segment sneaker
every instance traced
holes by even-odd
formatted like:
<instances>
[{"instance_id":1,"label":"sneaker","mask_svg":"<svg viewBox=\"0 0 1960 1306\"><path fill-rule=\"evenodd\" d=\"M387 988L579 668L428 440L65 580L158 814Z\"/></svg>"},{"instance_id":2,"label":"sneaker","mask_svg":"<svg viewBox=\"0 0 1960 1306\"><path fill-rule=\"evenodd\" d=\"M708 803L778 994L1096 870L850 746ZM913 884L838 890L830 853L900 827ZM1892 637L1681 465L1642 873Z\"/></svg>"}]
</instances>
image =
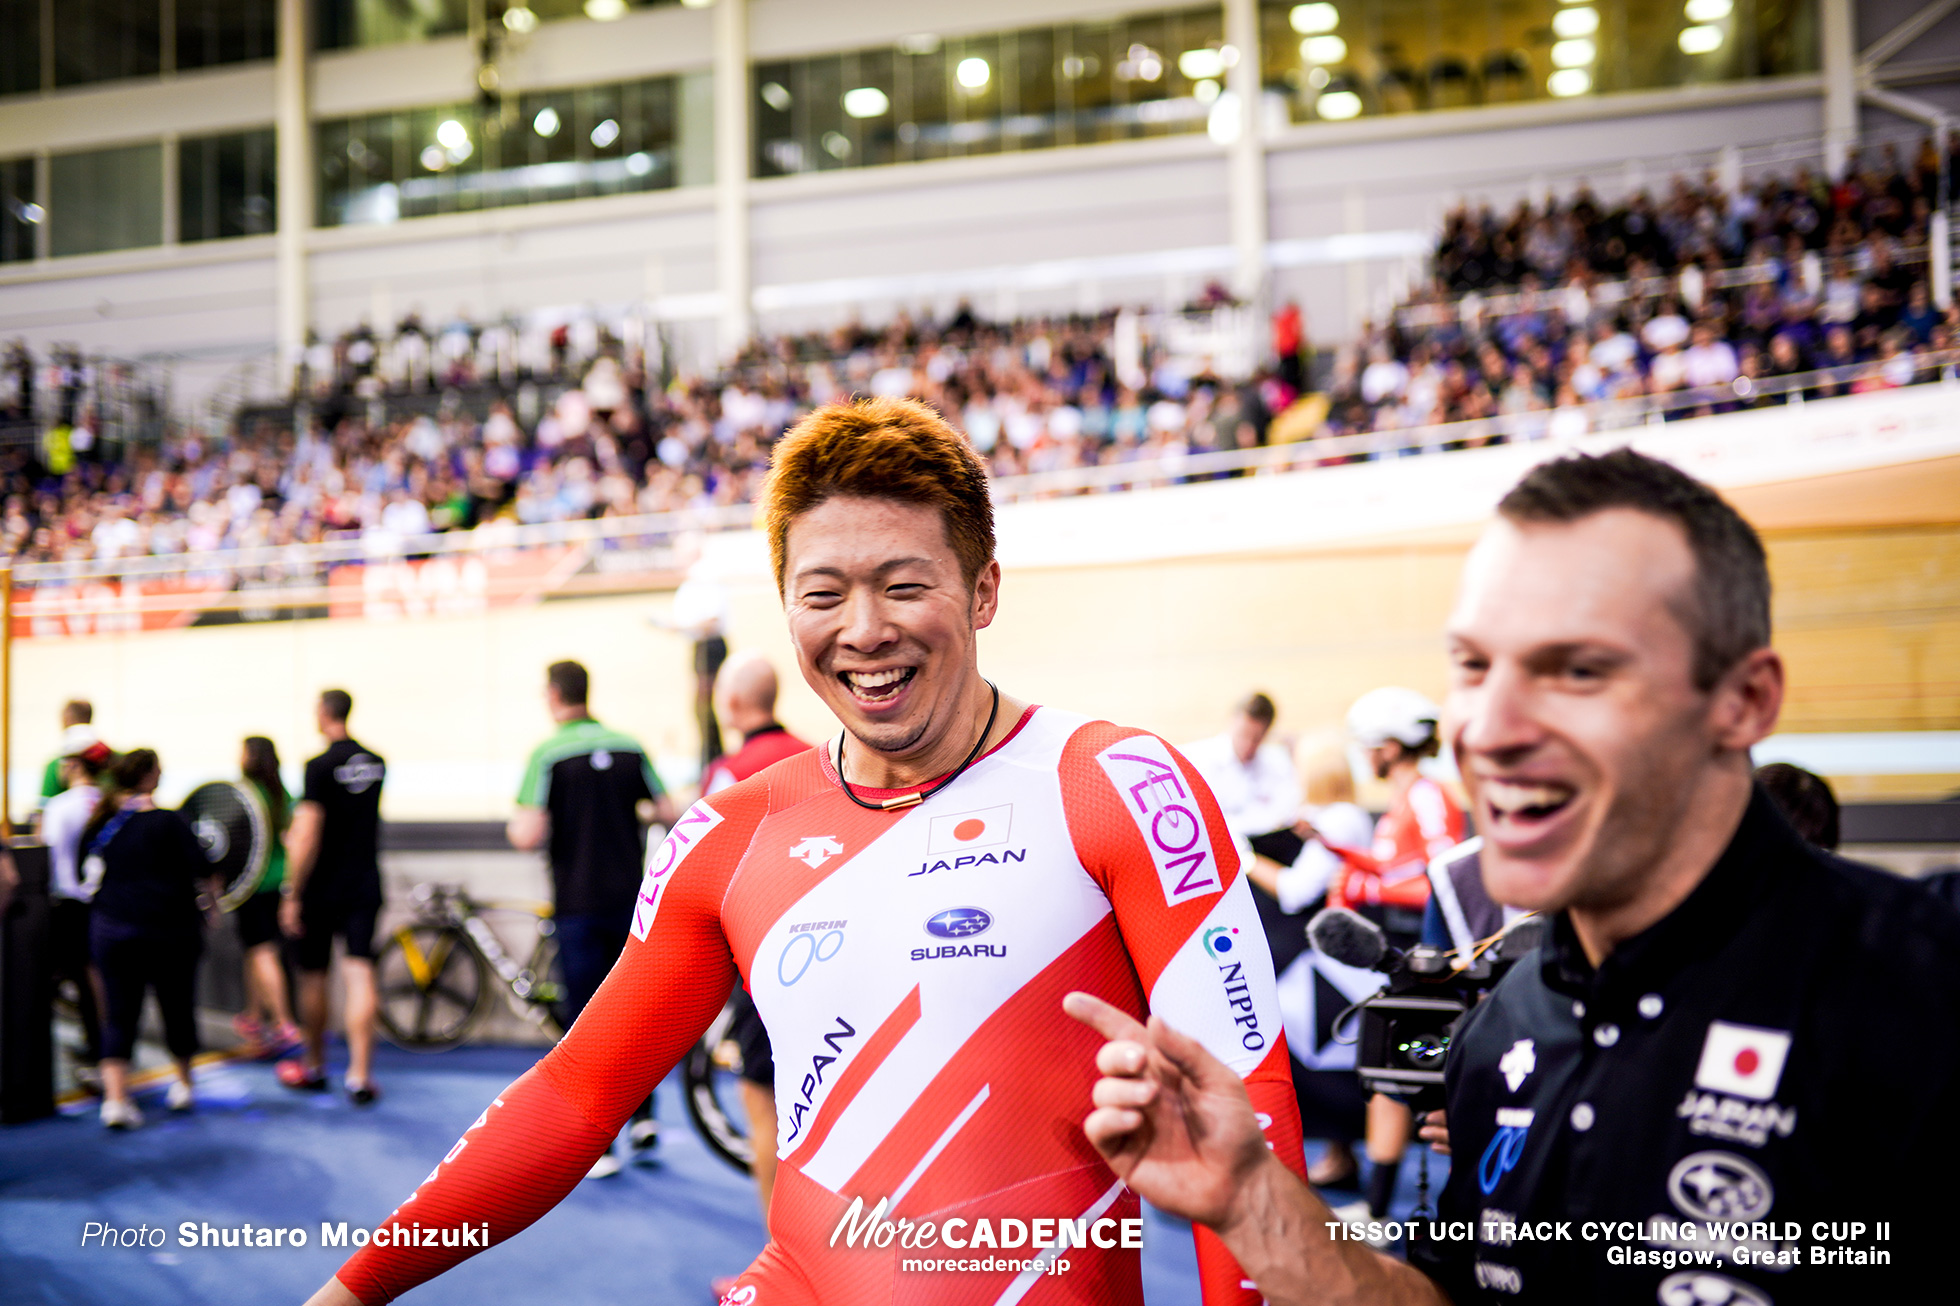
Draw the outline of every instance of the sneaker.
<instances>
[{"instance_id":1,"label":"sneaker","mask_svg":"<svg viewBox=\"0 0 1960 1306\"><path fill-rule=\"evenodd\" d=\"M101 1108L101 1121L106 1128L120 1131L140 1128L143 1124L143 1115L133 1101L105 1099Z\"/></svg>"},{"instance_id":2,"label":"sneaker","mask_svg":"<svg viewBox=\"0 0 1960 1306\"><path fill-rule=\"evenodd\" d=\"M302 1033L294 1023L286 1022L274 1028L268 1028L265 1032L259 1059L273 1059L299 1048L303 1041Z\"/></svg>"},{"instance_id":3,"label":"sneaker","mask_svg":"<svg viewBox=\"0 0 1960 1306\"><path fill-rule=\"evenodd\" d=\"M610 1177L618 1174L623 1169L623 1161L610 1150L597 1158L588 1171L586 1178L593 1179Z\"/></svg>"},{"instance_id":4,"label":"sneaker","mask_svg":"<svg viewBox=\"0 0 1960 1306\"><path fill-rule=\"evenodd\" d=\"M357 1085L350 1082L347 1086L347 1094L350 1101L354 1106L361 1107L371 1106L378 1101L381 1095L377 1087L370 1082Z\"/></svg>"},{"instance_id":5,"label":"sneaker","mask_svg":"<svg viewBox=\"0 0 1960 1306\"><path fill-rule=\"evenodd\" d=\"M324 1092L328 1089L327 1079L321 1070L309 1071L300 1058L292 1058L278 1063L275 1069L275 1076L282 1085L296 1090L310 1092Z\"/></svg>"},{"instance_id":6,"label":"sneaker","mask_svg":"<svg viewBox=\"0 0 1960 1306\"><path fill-rule=\"evenodd\" d=\"M166 1102L169 1110L176 1113L188 1112L193 1108L195 1100L192 1086L180 1080L172 1080L167 1093Z\"/></svg>"},{"instance_id":7,"label":"sneaker","mask_svg":"<svg viewBox=\"0 0 1960 1306\"><path fill-rule=\"evenodd\" d=\"M653 1119L634 1120L628 1129L628 1140L634 1151L646 1151L656 1146L659 1138L659 1122Z\"/></svg>"}]
</instances>

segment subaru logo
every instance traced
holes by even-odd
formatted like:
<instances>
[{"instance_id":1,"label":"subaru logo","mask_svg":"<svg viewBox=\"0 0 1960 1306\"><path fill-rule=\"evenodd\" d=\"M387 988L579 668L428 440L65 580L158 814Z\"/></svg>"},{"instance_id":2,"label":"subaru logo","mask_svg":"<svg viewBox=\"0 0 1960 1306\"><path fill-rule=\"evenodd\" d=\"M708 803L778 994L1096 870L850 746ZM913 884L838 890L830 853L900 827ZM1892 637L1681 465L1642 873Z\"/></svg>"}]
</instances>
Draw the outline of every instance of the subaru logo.
<instances>
[{"instance_id":1,"label":"subaru logo","mask_svg":"<svg viewBox=\"0 0 1960 1306\"><path fill-rule=\"evenodd\" d=\"M927 932L937 937L950 939L974 936L985 932L993 923L991 915L983 910L971 907L958 907L943 911L928 919L924 926Z\"/></svg>"}]
</instances>

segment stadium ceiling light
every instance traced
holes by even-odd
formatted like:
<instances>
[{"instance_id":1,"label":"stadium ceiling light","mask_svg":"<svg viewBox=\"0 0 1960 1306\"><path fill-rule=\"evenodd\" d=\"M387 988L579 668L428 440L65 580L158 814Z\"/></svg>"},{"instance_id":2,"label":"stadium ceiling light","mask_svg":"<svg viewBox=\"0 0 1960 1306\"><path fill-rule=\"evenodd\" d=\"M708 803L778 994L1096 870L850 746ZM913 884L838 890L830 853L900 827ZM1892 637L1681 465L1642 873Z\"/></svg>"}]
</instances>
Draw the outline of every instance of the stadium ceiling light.
<instances>
[{"instance_id":1,"label":"stadium ceiling light","mask_svg":"<svg viewBox=\"0 0 1960 1306\"><path fill-rule=\"evenodd\" d=\"M848 138L837 132L831 131L825 133L821 139L822 147L834 157L840 160L848 159L853 151L852 144Z\"/></svg>"},{"instance_id":2,"label":"stadium ceiling light","mask_svg":"<svg viewBox=\"0 0 1960 1306\"><path fill-rule=\"evenodd\" d=\"M1566 68L1553 73L1548 80L1548 89L1553 96L1563 98L1586 94L1592 87L1591 74L1584 68Z\"/></svg>"},{"instance_id":3,"label":"stadium ceiling light","mask_svg":"<svg viewBox=\"0 0 1960 1306\"><path fill-rule=\"evenodd\" d=\"M787 111L793 103L791 93L779 83L770 80L761 86L759 93L764 102L771 108L779 112Z\"/></svg>"},{"instance_id":4,"label":"stadium ceiling light","mask_svg":"<svg viewBox=\"0 0 1960 1306\"><path fill-rule=\"evenodd\" d=\"M1297 5L1290 10L1289 23L1295 31L1303 35L1309 35L1331 32L1338 26L1339 14L1336 6L1323 0Z\"/></svg>"},{"instance_id":5,"label":"stadium ceiling light","mask_svg":"<svg viewBox=\"0 0 1960 1306\"><path fill-rule=\"evenodd\" d=\"M1195 83L1192 89L1193 96L1201 103L1210 104L1219 98L1222 88L1218 81L1211 79L1202 79Z\"/></svg>"},{"instance_id":6,"label":"stadium ceiling light","mask_svg":"<svg viewBox=\"0 0 1960 1306\"><path fill-rule=\"evenodd\" d=\"M616 120L608 118L599 123L593 128L590 138L594 146L601 149L611 146L620 137L620 127Z\"/></svg>"},{"instance_id":7,"label":"stadium ceiling light","mask_svg":"<svg viewBox=\"0 0 1960 1306\"><path fill-rule=\"evenodd\" d=\"M1572 39L1555 42L1550 53L1551 60L1556 68L1577 68L1590 64L1595 60L1597 51L1593 41L1585 39Z\"/></svg>"},{"instance_id":8,"label":"stadium ceiling light","mask_svg":"<svg viewBox=\"0 0 1960 1306\"><path fill-rule=\"evenodd\" d=\"M447 119L438 126L435 133L436 139L444 149L453 150L469 144L468 130L457 119Z\"/></svg>"},{"instance_id":9,"label":"stadium ceiling light","mask_svg":"<svg viewBox=\"0 0 1960 1306\"><path fill-rule=\"evenodd\" d=\"M885 92L875 87L858 87L845 92L842 98L842 106L847 115L859 119L875 118L889 111L890 101Z\"/></svg>"},{"instance_id":10,"label":"stadium ceiling light","mask_svg":"<svg viewBox=\"0 0 1960 1306\"><path fill-rule=\"evenodd\" d=\"M541 137L550 138L555 136L561 128L561 119L554 107L546 106L537 113L533 120L533 130Z\"/></svg>"},{"instance_id":11,"label":"stadium ceiling light","mask_svg":"<svg viewBox=\"0 0 1960 1306\"><path fill-rule=\"evenodd\" d=\"M1575 7L1559 11L1553 16L1552 27L1555 35L1561 38L1570 38L1592 36L1599 28L1599 15L1597 10L1589 7ZM1725 4L1729 0L1720 0Z\"/></svg>"},{"instance_id":12,"label":"stadium ceiling light","mask_svg":"<svg viewBox=\"0 0 1960 1306\"><path fill-rule=\"evenodd\" d=\"M443 149L436 145L430 145L420 152L419 160L424 169L433 172L440 172L448 165L448 158Z\"/></svg>"},{"instance_id":13,"label":"stadium ceiling light","mask_svg":"<svg viewBox=\"0 0 1960 1306\"><path fill-rule=\"evenodd\" d=\"M1336 64L1346 58L1348 48L1344 39L1336 35L1311 36L1302 41L1300 49L1301 58L1309 64Z\"/></svg>"},{"instance_id":14,"label":"stadium ceiling light","mask_svg":"<svg viewBox=\"0 0 1960 1306\"><path fill-rule=\"evenodd\" d=\"M584 0L583 8L586 15L596 21L612 21L624 17L628 8L626 0Z\"/></svg>"},{"instance_id":15,"label":"stadium ceiling light","mask_svg":"<svg viewBox=\"0 0 1960 1306\"><path fill-rule=\"evenodd\" d=\"M1678 38L1679 48L1686 54L1694 55L1710 53L1720 49L1725 39L1720 27L1701 25L1683 29Z\"/></svg>"},{"instance_id":16,"label":"stadium ceiling light","mask_svg":"<svg viewBox=\"0 0 1960 1306\"><path fill-rule=\"evenodd\" d=\"M970 91L977 91L987 85L991 77L991 68L986 59L976 56L970 56L960 61L956 69L956 79L961 86Z\"/></svg>"},{"instance_id":17,"label":"stadium ceiling light","mask_svg":"<svg viewBox=\"0 0 1960 1306\"><path fill-rule=\"evenodd\" d=\"M635 176L645 176L653 170L654 162L652 156L645 152L637 152L626 158L626 168L629 173Z\"/></svg>"},{"instance_id":18,"label":"stadium ceiling light","mask_svg":"<svg viewBox=\"0 0 1960 1306\"><path fill-rule=\"evenodd\" d=\"M1321 118L1333 120L1345 120L1357 117L1363 109L1361 98L1354 92L1346 90L1324 92L1316 99L1315 108Z\"/></svg>"},{"instance_id":19,"label":"stadium ceiling light","mask_svg":"<svg viewBox=\"0 0 1960 1306\"><path fill-rule=\"evenodd\" d=\"M1188 79L1197 80L1220 77L1224 73L1226 65L1219 50L1206 47L1184 51L1178 58L1179 72Z\"/></svg>"},{"instance_id":20,"label":"stadium ceiling light","mask_svg":"<svg viewBox=\"0 0 1960 1306\"><path fill-rule=\"evenodd\" d=\"M505 11L501 20L509 32L520 35L527 34L535 30L539 23L538 15L526 5L520 4Z\"/></svg>"},{"instance_id":21,"label":"stadium ceiling light","mask_svg":"<svg viewBox=\"0 0 1960 1306\"><path fill-rule=\"evenodd\" d=\"M1686 17L1692 22L1698 24L1707 24L1716 22L1729 16L1733 11L1733 0L1687 0L1685 7Z\"/></svg>"}]
</instances>

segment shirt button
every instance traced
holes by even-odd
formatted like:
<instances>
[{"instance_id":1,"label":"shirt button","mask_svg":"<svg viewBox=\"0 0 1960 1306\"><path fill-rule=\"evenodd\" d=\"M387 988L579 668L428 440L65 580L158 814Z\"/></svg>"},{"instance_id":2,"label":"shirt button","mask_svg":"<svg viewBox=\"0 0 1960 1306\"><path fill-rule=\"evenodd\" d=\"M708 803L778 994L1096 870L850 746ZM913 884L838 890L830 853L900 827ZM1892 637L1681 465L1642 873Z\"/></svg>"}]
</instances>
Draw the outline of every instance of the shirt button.
<instances>
[{"instance_id":1,"label":"shirt button","mask_svg":"<svg viewBox=\"0 0 1960 1306\"><path fill-rule=\"evenodd\" d=\"M1583 1132L1590 1130L1595 1121L1595 1111L1591 1104L1582 1102L1574 1106L1569 1117L1572 1128L1576 1131Z\"/></svg>"},{"instance_id":2,"label":"shirt button","mask_svg":"<svg viewBox=\"0 0 1960 1306\"><path fill-rule=\"evenodd\" d=\"M1616 1044L1620 1036L1620 1031L1616 1024L1604 1023L1595 1028L1593 1036L1596 1044L1602 1048L1609 1048Z\"/></svg>"},{"instance_id":3,"label":"shirt button","mask_svg":"<svg viewBox=\"0 0 1960 1306\"><path fill-rule=\"evenodd\" d=\"M1637 1008L1641 1016L1647 1019L1656 1019L1661 1015L1664 1008L1664 1001L1660 995L1651 993L1642 997L1637 1004Z\"/></svg>"},{"instance_id":4,"label":"shirt button","mask_svg":"<svg viewBox=\"0 0 1960 1306\"><path fill-rule=\"evenodd\" d=\"M1575 1019L1584 1019L1586 1008L1583 1001L1575 1000L1572 1004L1572 1011Z\"/></svg>"}]
</instances>

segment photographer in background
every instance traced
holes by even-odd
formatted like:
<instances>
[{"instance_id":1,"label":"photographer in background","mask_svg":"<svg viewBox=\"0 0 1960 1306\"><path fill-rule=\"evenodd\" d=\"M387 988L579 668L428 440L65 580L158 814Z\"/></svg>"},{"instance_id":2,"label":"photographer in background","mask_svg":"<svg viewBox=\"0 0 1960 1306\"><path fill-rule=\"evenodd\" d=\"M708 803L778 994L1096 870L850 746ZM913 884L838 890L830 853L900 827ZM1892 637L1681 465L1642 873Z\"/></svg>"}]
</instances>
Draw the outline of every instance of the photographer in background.
<instances>
[{"instance_id":1,"label":"photographer in background","mask_svg":"<svg viewBox=\"0 0 1960 1306\"><path fill-rule=\"evenodd\" d=\"M1475 1222L1476 1239L1414 1242L1406 1265L1329 1232L1330 1210L1270 1155L1232 1075L1157 1019L1148 1028L1080 993L1066 1007L1107 1036L1085 1133L1129 1185L1158 1206L1215 1229L1269 1302L1779 1303L1832 1300L1891 1280L1881 1269L1813 1267L1817 1220L1890 1222L1889 1261L1930 1275L1937 1246L1911 1234L1926 1182L1957 1162L1952 1122L1960 1108L1960 1046L1925 1033L1960 1027L1960 917L1905 880L1840 860L1803 842L1752 779L1749 748L1773 730L1783 697L1784 665L1769 643L1769 576L1755 532L1712 491L1669 465L1623 450L1544 463L1510 492L1469 558L1447 634L1453 673L1445 726L1475 808L1484 880L1494 900L1550 915L1547 944L1515 966L1457 1028L1444 1070L1454 1166L1439 1209L1443 1220ZM1667 1241L1655 1221L1796 1223L1800 1240ZM1649 1263L1611 1265L1607 1242L1576 1237L1586 1221L1650 1222L1611 1240ZM1505 1222L1569 1221L1567 1240L1507 1237ZM1726 1261L1679 1271L1662 1253L1713 1251ZM1776 1254L1801 1258L1778 1267L1753 1262Z\"/></svg>"}]
</instances>

